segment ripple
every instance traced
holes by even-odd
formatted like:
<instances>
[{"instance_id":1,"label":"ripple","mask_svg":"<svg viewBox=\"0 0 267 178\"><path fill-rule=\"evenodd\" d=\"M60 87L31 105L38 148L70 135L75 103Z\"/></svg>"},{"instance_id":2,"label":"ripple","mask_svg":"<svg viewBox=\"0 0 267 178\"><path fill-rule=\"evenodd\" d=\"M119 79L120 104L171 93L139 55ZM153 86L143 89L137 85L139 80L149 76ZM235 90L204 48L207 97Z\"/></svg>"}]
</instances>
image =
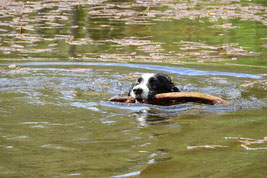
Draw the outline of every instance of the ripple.
<instances>
[{"instance_id":1,"label":"ripple","mask_svg":"<svg viewBox=\"0 0 267 178\"><path fill-rule=\"evenodd\" d=\"M113 176L112 177L112 178L116 178L127 177L136 176L140 175L141 171L135 171L137 172L133 172L121 175Z\"/></svg>"},{"instance_id":2,"label":"ripple","mask_svg":"<svg viewBox=\"0 0 267 178\"><path fill-rule=\"evenodd\" d=\"M17 66L69 66L74 66L72 65L79 66L105 66L120 67L137 68L139 69L154 70L182 75L195 76L211 75L212 76L229 76L233 77L244 78L261 79L262 77L257 75L242 73L225 72L213 71L205 71L182 67L173 67L156 65L138 64L117 63L101 63L95 62L97 63L85 62L27 62L25 63L16 63ZM41 68L43 69L38 69L40 70L54 70L50 68ZM67 70L65 69L53 69L56 70ZM3 64L6 65L11 65L10 63L8 64Z\"/></svg>"}]
</instances>

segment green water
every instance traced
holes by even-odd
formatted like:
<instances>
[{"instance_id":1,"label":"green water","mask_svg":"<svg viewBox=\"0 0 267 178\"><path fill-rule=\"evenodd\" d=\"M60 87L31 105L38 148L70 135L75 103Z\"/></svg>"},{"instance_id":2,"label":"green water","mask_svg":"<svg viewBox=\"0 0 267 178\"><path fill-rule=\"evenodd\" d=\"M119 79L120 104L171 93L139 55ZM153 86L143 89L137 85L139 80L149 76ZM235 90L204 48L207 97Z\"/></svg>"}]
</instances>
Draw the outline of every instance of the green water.
<instances>
[{"instance_id":1,"label":"green water","mask_svg":"<svg viewBox=\"0 0 267 178\"><path fill-rule=\"evenodd\" d=\"M140 177L266 177L267 173L267 112L266 108L267 72L267 54L266 1L258 1L103 1L78 0L74 1L12 1L2 0L0 4L0 159L0 177L129 177L133 176ZM170 75L176 84L182 91L197 92L211 94L232 102L234 104L214 106L192 103L169 106L159 106L144 104L122 104L107 102L106 99L116 96L125 96L131 83L136 80L137 76L146 72L164 72Z\"/></svg>"}]
</instances>

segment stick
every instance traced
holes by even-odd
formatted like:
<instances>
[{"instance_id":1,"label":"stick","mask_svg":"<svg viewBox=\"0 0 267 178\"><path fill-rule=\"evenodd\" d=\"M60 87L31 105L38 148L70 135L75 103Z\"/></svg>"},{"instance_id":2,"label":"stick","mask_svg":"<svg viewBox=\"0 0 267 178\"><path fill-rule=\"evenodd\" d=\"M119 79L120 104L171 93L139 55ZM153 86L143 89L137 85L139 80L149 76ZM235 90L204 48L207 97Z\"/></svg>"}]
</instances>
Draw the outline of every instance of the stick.
<instances>
[{"instance_id":1,"label":"stick","mask_svg":"<svg viewBox=\"0 0 267 178\"><path fill-rule=\"evenodd\" d=\"M135 100L133 98L129 97L120 97L118 98L112 98L108 99L108 101L113 102L118 102L131 103L135 103Z\"/></svg>"},{"instance_id":2,"label":"stick","mask_svg":"<svg viewBox=\"0 0 267 178\"><path fill-rule=\"evenodd\" d=\"M215 96L207 94L192 92L170 92L172 93L168 93L156 94L154 99L150 101L147 101L148 103L153 104L160 104L158 105L167 104L175 104L181 102L179 103L192 102L201 103L214 105L223 104L231 104L231 102L227 101ZM131 103L135 103L135 101L133 98L129 97L122 97L118 98L112 98L107 101L118 102Z\"/></svg>"},{"instance_id":3,"label":"stick","mask_svg":"<svg viewBox=\"0 0 267 178\"><path fill-rule=\"evenodd\" d=\"M152 102L164 102L173 101L173 100L177 102L194 102L208 104L214 105L219 104L230 104L231 102L226 101L218 97L212 95L200 93L192 92L174 92L170 93L164 93L155 95L155 101Z\"/></svg>"}]
</instances>

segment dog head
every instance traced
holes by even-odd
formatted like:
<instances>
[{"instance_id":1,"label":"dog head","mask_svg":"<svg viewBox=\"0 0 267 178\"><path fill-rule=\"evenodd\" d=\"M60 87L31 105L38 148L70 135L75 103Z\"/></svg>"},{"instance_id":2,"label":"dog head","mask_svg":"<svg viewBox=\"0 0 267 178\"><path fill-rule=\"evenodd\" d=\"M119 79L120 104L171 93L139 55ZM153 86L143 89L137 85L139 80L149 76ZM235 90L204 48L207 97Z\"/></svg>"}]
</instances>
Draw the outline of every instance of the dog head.
<instances>
[{"instance_id":1,"label":"dog head","mask_svg":"<svg viewBox=\"0 0 267 178\"><path fill-rule=\"evenodd\" d=\"M128 95L135 99L139 102L142 102L152 100L156 94L163 93L174 92L178 92L180 91L174 84L171 80L170 77L165 74L159 73L153 74L155 73L146 73L139 77L136 82L132 84L131 88L129 91Z\"/></svg>"}]
</instances>

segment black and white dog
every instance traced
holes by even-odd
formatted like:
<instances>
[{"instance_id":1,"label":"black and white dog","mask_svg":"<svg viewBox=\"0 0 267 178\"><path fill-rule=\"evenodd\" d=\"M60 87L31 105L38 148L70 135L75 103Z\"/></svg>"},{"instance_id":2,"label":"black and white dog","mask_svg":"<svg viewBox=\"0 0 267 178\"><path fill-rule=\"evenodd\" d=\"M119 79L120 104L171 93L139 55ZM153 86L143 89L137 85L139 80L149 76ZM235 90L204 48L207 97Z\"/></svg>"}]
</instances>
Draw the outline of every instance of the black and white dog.
<instances>
[{"instance_id":1,"label":"black and white dog","mask_svg":"<svg viewBox=\"0 0 267 178\"><path fill-rule=\"evenodd\" d=\"M132 84L131 88L129 91L128 95L135 99L136 99L136 101L141 103L146 102L148 102L153 99L155 95L161 93L176 92L180 92L180 90L176 87L175 86L168 75L160 73L146 73L139 77L136 82Z\"/></svg>"}]
</instances>

